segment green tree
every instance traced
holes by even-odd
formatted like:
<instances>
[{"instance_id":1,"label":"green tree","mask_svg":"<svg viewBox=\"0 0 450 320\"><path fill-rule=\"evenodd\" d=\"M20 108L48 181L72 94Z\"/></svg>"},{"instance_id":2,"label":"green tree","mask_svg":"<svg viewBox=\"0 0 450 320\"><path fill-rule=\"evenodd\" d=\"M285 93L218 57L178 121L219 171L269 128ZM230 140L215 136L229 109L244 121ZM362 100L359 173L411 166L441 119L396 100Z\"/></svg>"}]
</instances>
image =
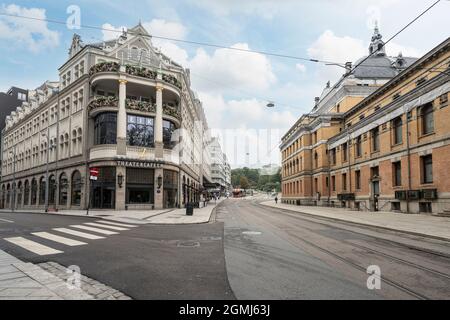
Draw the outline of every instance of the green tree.
<instances>
[{"instance_id":1,"label":"green tree","mask_svg":"<svg viewBox=\"0 0 450 320\"><path fill-rule=\"evenodd\" d=\"M249 181L248 181L247 177L243 176L241 176L240 179L240 187L245 190L249 189L250 187Z\"/></svg>"}]
</instances>

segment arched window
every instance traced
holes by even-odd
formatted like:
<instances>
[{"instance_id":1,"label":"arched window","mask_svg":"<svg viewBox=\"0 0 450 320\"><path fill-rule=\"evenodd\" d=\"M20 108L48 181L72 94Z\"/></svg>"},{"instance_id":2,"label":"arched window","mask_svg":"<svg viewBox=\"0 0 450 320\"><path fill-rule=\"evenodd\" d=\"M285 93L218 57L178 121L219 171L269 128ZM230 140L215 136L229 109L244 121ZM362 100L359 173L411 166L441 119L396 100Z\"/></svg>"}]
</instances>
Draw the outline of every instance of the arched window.
<instances>
[{"instance_id":1,"label":"arched window","mask_svg":"<svg viewBox=\"0 0 450 320\"><path fill-rule=\"evenodd\" d=\"M55 204L56 194L56 179L54 175L52 175L49 179L49 188L48 203L49 205L53 205Z\"/></svg>"},{"instance_id":2,"label":"arched window","mask_svg":"<svg viewBox=\"0 0 450 320\"><path fill-rule=\"evenodd\" d=\"M77 170L72 174L71 189L71 204L75 206L80 206L81 204L82 181L80 172Z\"/></svg>"},{"instance_id":3,"label":"arched window","mask_svg":"<svg viewBox=\"0 0 450 320\"><path fill-rule=\"evenodd\" d=\"M133 46L130 51L130 60L138 61L139 57L139 49L137 47Z\"/></svg>"},{"instance_id":4,"label":"arched window","mask_svg":"<svg viewBox=\"0 0 450 320\"><path fill-rule=\"evenodd\" d=\"M68 182L67 175L64 173L63 172L60 176L59 181L59 205L61 206L65 206L67 205L68 189Z\"/></svg>"},{"instance_id":5,"label":"arched window","mask_svg":"<svg viewBox=\"0 0 450 320\"><path fill-rule=\"evenodd\" d=\"M30 198L30 185L28 180L26 180L24 184L24 206L30 205L29 204Z\"/></svg>"},{"instance_id":6,"label":"arched window","mask_svg":"<svg viewBox=\"0 0 450 320\"><path fill-rule=\"evenodd\" d=\"M82 154L83 151L82 146L82 129L80 128L78 128L77 145L77 152L78 154Z\"/></svg>"},{"instance_id":7,"label":"arched window","mask_svg":"<svg viewBox=\"0 0 450 320\"><path fill-rule=\"evenodd\" d=\"M97 115L95 119L94 126L94 145L113 144L117 144L117 113L102 113Z\"/></svg>"},{"instance_id":8,"label":"arched window","mask_svg":"<svg viewBox=\"0 0 450 320\"><path fill-rule=\"evenodd\" d=\"M39 186L39 204L41 205L45 204L46 185L45 177L41 177L40 179Z\"/></svg>"},{"instance_id":9,"label":"arched window","mask_svg":"<svg viewBox=\"0 0 450 320\"><path fill-rule=\"evenodd\" d=\"M31 205L36 205L37 203L37 193L38 185L36 179L33 178L31 185Z\"/></svg>"}]
</instances>

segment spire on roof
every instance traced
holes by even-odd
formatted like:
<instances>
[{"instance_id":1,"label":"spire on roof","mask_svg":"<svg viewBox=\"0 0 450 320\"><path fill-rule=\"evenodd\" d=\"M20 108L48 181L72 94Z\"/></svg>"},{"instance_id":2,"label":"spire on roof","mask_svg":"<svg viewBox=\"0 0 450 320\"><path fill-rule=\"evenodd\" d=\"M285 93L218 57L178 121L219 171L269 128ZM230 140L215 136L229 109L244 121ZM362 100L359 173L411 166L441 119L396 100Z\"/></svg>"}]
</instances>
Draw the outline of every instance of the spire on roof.
<instances>
[{"instance_id":1,"label":"spire on roof","mask_svg":"<svg viewBox=\"0 0 450 320\"><path fill-rule=\"evenodd\" d=\"M382 39L382 36L379 30L378 23L379 22L375 21L374 32L374 33L371 39L371 43L369 47L369 53L372 54L376 52L377 57L378 56L382 56L386 55L384 45L384 43Z\"/></svg>"}]
</instances>

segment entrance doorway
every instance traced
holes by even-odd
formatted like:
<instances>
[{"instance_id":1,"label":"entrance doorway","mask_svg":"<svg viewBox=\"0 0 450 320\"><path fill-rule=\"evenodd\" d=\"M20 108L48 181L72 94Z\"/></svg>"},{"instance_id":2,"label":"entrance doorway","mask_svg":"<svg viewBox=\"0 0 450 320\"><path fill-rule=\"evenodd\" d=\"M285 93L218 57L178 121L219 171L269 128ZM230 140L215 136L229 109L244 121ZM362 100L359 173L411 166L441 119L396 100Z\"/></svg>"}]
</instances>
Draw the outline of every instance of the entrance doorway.
<instances>
[{"instance_id":1,"label":"entrance doorway","mask_svg":"<svg viewBox=\"0 0 450 320\"><path fill-rule=\"evenodd\" d=\"M103 167L99 168L98 181L91 181L92 195L92 201L91 206L95 209L115 209L115 202L116 180L116 172L115 167Z\"/></svg>"}]
</instances>

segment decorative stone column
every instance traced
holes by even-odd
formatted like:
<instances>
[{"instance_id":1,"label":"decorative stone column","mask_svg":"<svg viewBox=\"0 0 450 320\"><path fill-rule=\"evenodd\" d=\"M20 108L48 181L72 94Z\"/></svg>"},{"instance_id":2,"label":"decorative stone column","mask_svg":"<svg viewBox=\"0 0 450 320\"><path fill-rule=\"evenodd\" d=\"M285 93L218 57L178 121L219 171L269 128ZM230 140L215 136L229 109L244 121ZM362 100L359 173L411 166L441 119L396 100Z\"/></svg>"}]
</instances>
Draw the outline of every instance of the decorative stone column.
<instances>
[{"instance_id":1,"label":"decorative stone column","mask_svg":"<svg viewBox=\"0 0 450 320\"><path fill-rule=\"evenodd\" d=\"M157 84L156 89L156 107L155 130L155 155L156 159L164 159L163 134L163 87L161 84Z\"/></svg>"},{"instance_id":2,"label":"decorative stone column","mask_svg":"<svg viewBox=\"0 0 450 320\"><path fill-rule=\"evenodd\" d=\"M117 155L126 155L127 128L127 124L126 101L126 88L127 80L123 79L119 79L119 96L117 122Z\"/></svg>"},{"instance_id":3,"label":"decorative stone column","mask_svg":"<svg viewBox=\"0 0 450 320\"><path fill-rule=\"evenodd\" d=\"M156 210L160 210L164 208L163 197L163 186L164 182L163 169L155 169L154 172L154 202L155 208ZM158 180L160 180L161 184L160 188ZM161 179L157 178L161 177Z\"/></svg>"}]
</instances>

